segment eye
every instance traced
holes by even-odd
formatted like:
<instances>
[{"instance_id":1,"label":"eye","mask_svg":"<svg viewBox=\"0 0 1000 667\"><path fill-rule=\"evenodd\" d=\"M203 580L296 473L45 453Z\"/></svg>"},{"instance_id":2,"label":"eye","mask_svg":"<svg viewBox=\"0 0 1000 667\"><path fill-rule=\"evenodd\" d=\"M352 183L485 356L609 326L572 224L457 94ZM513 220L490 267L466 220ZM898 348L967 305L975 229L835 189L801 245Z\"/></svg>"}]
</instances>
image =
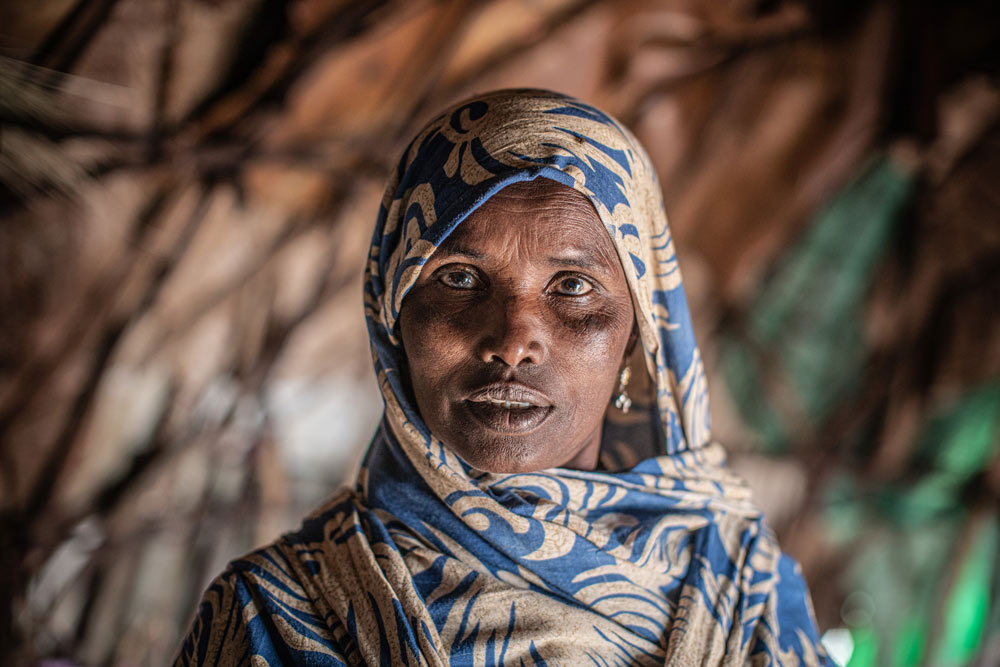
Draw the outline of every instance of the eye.
<instances>
[{"instance_id":1,"label":"eye","mask_svg":"<svg viewBox=\"0 0 1000 667\"><path fill-rule=\"evenodd\" d=\"M594 289L593 283L581 277L572 275L561 278L554 285L554 291L559 294L571 296L581 296L586 294Z\"/></svg>"},{"instance_id":2,"label":"eye","mask_svg":"<svg viewBox=\"0 0 1000 667\"><path fill-rule=\"evenodd\" d=\"M462 269L452 269L440 275L439 280L448 287L461 290L470 290L475 289L480 286L480 281L477 276L468 270Z\"/></svg>"}]
</instances>

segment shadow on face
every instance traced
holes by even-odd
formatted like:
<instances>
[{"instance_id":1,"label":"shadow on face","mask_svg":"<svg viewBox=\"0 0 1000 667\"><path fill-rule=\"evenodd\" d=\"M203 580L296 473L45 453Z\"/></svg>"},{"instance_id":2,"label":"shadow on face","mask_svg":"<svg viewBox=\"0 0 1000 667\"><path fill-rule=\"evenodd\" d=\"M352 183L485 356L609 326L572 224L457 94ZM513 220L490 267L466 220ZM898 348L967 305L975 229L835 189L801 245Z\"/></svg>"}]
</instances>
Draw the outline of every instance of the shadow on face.
<instances>
[{"instance_id":1,"label":"shadow on face","mask_svg":"<svg viewBox=\"0 0 1000 667\"><path fill-rule=\"evenodd\" d=\"M591 202L582 194L555 181L541 179L507 186L477 209L437 248L404 300L399 321L412 387L420 414L435 435L475 468L492 472L524 472L559 466L583 469L595 469L599 452L604 414L626 355L635 341L633 307L625 276L612 242Z\"/></svg>"}]
</instances>

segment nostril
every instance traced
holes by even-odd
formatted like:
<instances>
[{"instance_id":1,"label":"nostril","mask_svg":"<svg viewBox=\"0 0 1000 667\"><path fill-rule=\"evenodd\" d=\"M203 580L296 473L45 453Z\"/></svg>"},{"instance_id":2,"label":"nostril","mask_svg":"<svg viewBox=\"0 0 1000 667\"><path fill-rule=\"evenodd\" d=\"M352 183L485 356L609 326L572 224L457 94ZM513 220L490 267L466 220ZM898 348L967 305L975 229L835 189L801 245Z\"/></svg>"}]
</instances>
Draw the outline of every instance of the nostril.
<instances>
[{"instance_id":1,"label":"nostril","mask_svg":"<svg viewBox=\"0 0 1000 667\"><path fill-rule=\"evenodd\" d=\"M526 364L537 364L541 362L544 356L544 348L538 340L531 340L527 342L509 339L493 345L485 345L481 357L484 361L497 363L514 367Z\"/></svg>"},{"instance_id":2,"label":"nostril","mask_svg":"<svg viewBox=\"0 0 1000 667\"><path fill-rule=\"evenodd\" d=\"M479 349L479 356L484 362L501 364L514 367L526 364L540 364L545 357L544 326L534 304L520 298L514 297L495 301L491 304L493 308L483 319L482 337Z\"/></svg>"},{"instance_id":3,"label":"nostril","mask_svg":"<svg viewBox=\"0 0 1000 667\"><path fill-rule=\"evenodd\" d=\"M493 353L487 361L497 363L507 365L503 358L499 355Z\"/></svg>"}]
</instances>

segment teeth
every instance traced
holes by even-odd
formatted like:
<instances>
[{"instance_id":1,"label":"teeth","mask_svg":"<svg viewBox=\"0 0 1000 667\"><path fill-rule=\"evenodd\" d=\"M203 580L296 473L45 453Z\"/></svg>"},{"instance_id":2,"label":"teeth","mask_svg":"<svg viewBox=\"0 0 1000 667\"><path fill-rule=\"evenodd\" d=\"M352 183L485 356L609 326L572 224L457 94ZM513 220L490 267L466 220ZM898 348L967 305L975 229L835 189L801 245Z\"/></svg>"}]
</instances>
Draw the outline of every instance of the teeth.
<instances>
[{"instance_id":1,"label":"teeth","mask_svg":"<svg viewBox=\"0 0 1000 667\"><path fill-rule=\"evenodd\" d=\"M525 409L533 406L532 404L527 402L509 401L490 399L485 399L489 404L494 406L501 407L505 409Z\"/></svg>"}]
</instances>

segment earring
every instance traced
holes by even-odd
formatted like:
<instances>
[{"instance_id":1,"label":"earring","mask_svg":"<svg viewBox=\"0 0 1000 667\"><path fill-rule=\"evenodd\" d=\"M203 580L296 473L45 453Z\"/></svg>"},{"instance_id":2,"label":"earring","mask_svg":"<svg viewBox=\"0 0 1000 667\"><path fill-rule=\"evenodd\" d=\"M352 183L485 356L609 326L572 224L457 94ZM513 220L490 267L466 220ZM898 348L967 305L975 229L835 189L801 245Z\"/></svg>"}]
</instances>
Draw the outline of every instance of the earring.
<instances>
[{"instance_id":1,"label":"earring","mask_svg":"<svg viewBox=\"0 0 1000 667\"><path fill-rule=\"evenodd\" d=\"M622 370L619 377L619 383L618 394L615 398L614 405L626 415L629 411L632 405L632 401L627 392L627 385L631 376L631 371L630 367L626 365Z\"/></svg>"}]
</instances>

